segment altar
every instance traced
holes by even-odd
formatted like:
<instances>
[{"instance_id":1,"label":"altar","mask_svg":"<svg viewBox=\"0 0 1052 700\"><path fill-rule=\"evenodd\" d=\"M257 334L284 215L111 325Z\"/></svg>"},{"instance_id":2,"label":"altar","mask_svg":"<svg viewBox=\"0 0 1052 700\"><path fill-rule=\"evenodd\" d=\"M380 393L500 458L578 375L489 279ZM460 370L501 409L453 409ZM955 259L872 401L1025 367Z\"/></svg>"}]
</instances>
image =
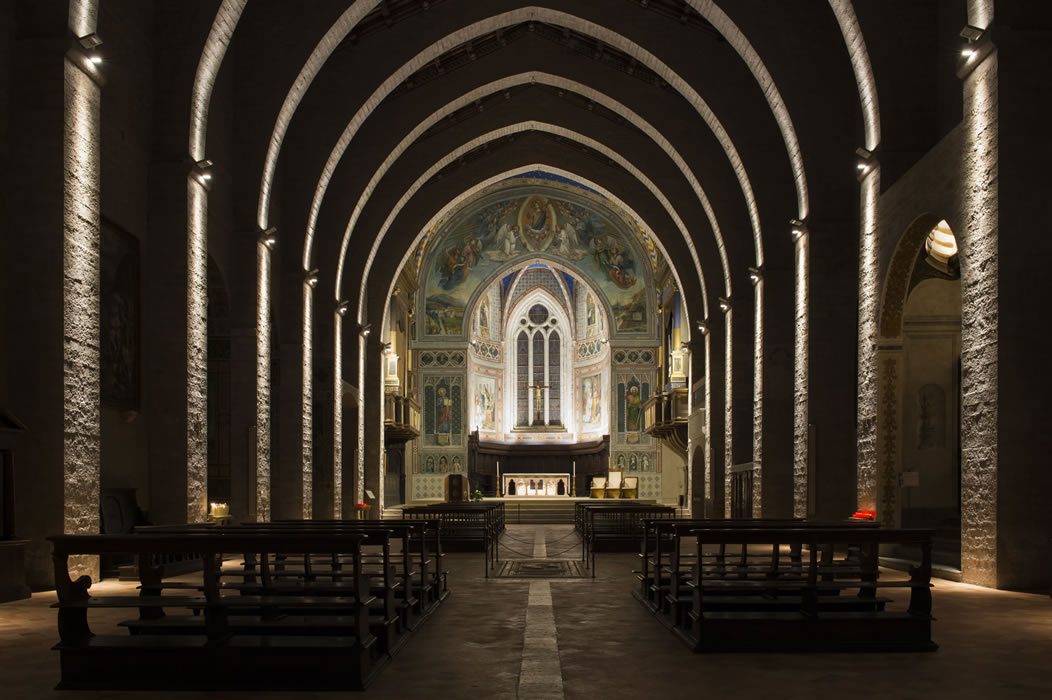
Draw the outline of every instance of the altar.
<instances>
[{"instance_id":1,"label":"altar","mask_svg":"<svg viewBox=\"0 0 1052 700\"><path fill-rule=\"evenodd\" d=\"M525 442L509 443L480 440L478 430L469 435L467 469L470 491L480 490L485 497L518 497L522 496L556 498L567 496L587 497L592 476L606 475L610 467L608 434L598 440L574 443L540 442ZM515 494L509 493L514 482ZM561 481L562 493L558 492Z\"/></svg>"},{"instance_id":2,"label":"altar","mask_svg":"<svg viewBox=\"0 0 1052 700\"><path fill-rule=\"evenodd\" d=\"M569 497L571 489L570 474L546 473L542 474L532 473L531 474L519 473L515 474L502 474L502 495L509 497Z\"/></svg>"}]
</instances>

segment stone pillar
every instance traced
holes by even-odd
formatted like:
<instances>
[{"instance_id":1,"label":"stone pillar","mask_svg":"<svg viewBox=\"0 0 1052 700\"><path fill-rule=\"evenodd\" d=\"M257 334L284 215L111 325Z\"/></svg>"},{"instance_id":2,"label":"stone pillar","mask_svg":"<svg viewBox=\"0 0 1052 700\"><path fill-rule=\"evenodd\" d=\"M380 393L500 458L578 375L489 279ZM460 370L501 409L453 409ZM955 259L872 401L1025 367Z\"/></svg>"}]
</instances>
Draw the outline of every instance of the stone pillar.
<instances>
[{"instance_id":1,"label":"stone pillar","mask_svg":"<svg viewBox=\"0 0 1052 700\"><path fill-rule=\"evenodd\" d=\"M877 461L873 494L877 518L885 527L897 527L901 521L901 510L899 478L902 465L902 417L899 412L903 404L904 378L903 354L901 345L887 345L880 348L876 355L876 373L875 381L878 388L875 422L875 450Z\"/></svg>"},{"instance_id":2,"label":"stone pillar","mask_svg":"<svg viewBox=\"0 0 1052 700\"><path fill-rule=\"evenodd\" d=\"M1052 177L1045 166L1052 154L1046 118L1051 69L1044 29L1052 20L1052 8L1043 4L997 3L997 25L991 29L993 47L979 47L974 70L964 77L966 146L963 150L964 200L969 217L961 245L962 299L962 571L966 581L1001 587L1048 590L1052 578L1047 503L1052 490L1052 475L1044 458L1052 449L1050 396L1052 381L1046 371L1051 334L1047 326L1048 258L1052 245L1039 226L1052 215Z\"/></svg>"},{"instance_id":3,"label":"stone pillar","mask_svg":"<svg viewBox=\"0 0 1052 700\"><path fill-rule=\"evenodd\" d=\"M806 517L808 510L809 454L809 426L810 322L809 305L810 295L809 245L810 235L802 222L795 225L791 234L794 240L794 325L795 329L793 363L793 420L792 505L790 513L792 517Z\"/></svg>"},{"instance_id":4,"label":"stone pillar","mask_svg":"<svg viewBox=\"0 0 1052 700\"><path fill-rule=\"evenodd\" d=\"M379 327L363 338L360 346L364 356L364 376L359 388L365 400L364 421L360 419L358 424L364 426L364 460L359 460L359 474L365 487L360 490L361 502L371 503L370 518L377 519L382 516L382 481L384 446L383 433L383 345ZM369 499L364 490L371 491L377 499Z\"/></svg>"},{"instance_id":5,"label":"stone pillar","mask_svg":"<svg viewBox=\"0 0 1052 700\"><path fill-rule=\"evenodd\" d=\"M102 77L94 48L99 39L93 39L96 8L87 9L87 16L75 17L77 3L71 3L71 29L81 38L80 30L90 32L67 50L64 65L63 196L63 405L64 415L63 464L64 484L63 533L99 533L100 434L100 325L100 122ZM98 575L98 557L75 557L70 564L71 577L86 574L95 579Z\"/></svg>"},{"instance_id":6,"label":"stone pillar","mask_svg":"<svg viewBox=\"0 0 1052 700\"><path fill-rule=\"evenodd\" d=\"M761 461L762 469L758 487L762 486L761 515L768 517L790 517L792 513L792 494L794 442L794 335L794 280L791 265L770 268L766 262L763 274L763 295L762 396L760 407L764 415L759 437L761 446L753 458ZM792 244L789 233L785 232L779 246L768 246L788 248L784 256L792 260Z\"/></svg>"}]
</instances>

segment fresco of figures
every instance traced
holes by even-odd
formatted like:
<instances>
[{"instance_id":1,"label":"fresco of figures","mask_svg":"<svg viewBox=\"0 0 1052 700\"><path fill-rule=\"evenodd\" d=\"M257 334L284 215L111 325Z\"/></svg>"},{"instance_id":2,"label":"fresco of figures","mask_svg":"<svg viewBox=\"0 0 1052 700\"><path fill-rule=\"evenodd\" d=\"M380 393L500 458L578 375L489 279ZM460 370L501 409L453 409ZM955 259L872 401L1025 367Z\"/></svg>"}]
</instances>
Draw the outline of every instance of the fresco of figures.
<instances>
[{"instance_id":1,"label":"fresco of figures","mask_svg":"<svg viewBox=\"0 0 1052 700\"><path fill-rule=\"evenodd\" d=\"M427 455L422 457L420 467L420 473L427 474L460 473L464 472L464 461L460 455L454 455L438 454L436 455Z\"/></svg>"},{"instance_id":2,"label":"fresco of figures","mask_svg":"<svg viewBox=\"0 0 1052 700\"><path fill-rule=\"evenodd\" d=\"M425 294L425 332L429 335L454 335L462 333L465 307L472 294L485 278L510 261L527 260L542 252L572 264L586 274L590 283L607 297L612 307L614 330L621 333L645 333L647 329L646 307L647 291L643 268L649 264L607 216L585 205L541 194L531 194L489 204L459 219L453 227L439 233L429 245L430 250L421 272L426 275Z\"/></svg>"},{"instance_id":3,"label":"fresco of figures","mask_svg":"<svg viewBox=\"0 0 1052 700\"><path fill-rule=\"evenodd\" d=\"M496 383L494 378L484 377L476 377L475 382L473 404L473 424L483 431L496 431L495 408Z\"/></svg>"},{"instance_id":4,"label":"fresco of figures","mask_svg":"<svg viewBox=\"0 0 1052 700\"><path fill-rule=\"evenodd\" d=\"M596 373L592 375L582 377L580 389L581 432L605 432L605 427L602 422L602 413L601 409L603 400L602 391L603 382L601 373Z\"/></svg>"},{"instance_id":5,"label":"fresco of figures","mask_svg":"<svg viewBox=\"0 0 1052 700\"><path fill-rule=\"evenodd\" d=\"M617 375L616 393L614 398L617 402L617 432L618 441L627 444L644 444L649 442L648 437L645 432L643 405L650 397L650 383L648 379L633 375Z\"/></svg>"},{"instance_id":6,"label":"fresco of figures","mask_svg":"<svg viewBox=\"0 0 1052 700\"><path fill-rule=\"evenodd\" d=\"M461 445L463 440L463 398L463 378L459 376L449 377L428 376L424 380L423 420L424 424L423 444L438 446Z\"/></svg>"},{"instance_id":7,"label":"fresco of figures","mask_svg":"<svg viewBox=\"0 0 1052 700\"><path fill-rule=\"evenodd\" d=\"M655 471L654 464L655 458L653 454L646 452L637 453L635 452L620 453L615 456L613 462L613 469L628 472L650 472Z\"/></svg>"}]
</instances>

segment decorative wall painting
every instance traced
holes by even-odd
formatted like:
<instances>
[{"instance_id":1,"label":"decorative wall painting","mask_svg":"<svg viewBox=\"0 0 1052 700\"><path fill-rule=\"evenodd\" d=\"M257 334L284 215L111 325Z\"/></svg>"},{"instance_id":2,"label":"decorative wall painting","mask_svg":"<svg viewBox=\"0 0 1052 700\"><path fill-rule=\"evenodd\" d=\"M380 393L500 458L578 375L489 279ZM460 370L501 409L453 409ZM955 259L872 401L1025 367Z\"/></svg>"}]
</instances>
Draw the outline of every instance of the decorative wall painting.
<instances>
[{"instance_id":1,"label":"decorative wall painting","mask_svg":"<svg viewBox=\"0 0 1052 700\"><path fill-rule=\"evenodd\" d=\"M125 410L139 409L140 296L139 291L139 240L103 219L100 240L100 393L103 402Z\"/></svg>"},{"instance_id":2,"label":"decorative wall painting","mask_svg":"<svg viewBox=\"0 0 1052 700\"><path fill-rule=\"evenodd\" d=\"M496 431L495 410L495 379L486 377L478 377L475 381L475 387L473 400L474 424L482 431Z\"/></svg>"},{"instance_id":3,"label":"decorative wall painting","mask_svg":"<svg viewBox=\"0 0 1052 700\"><path fill-rule=\"evenodd\" d=\"M586 432L599 431L603 430L602 419L602 373L597 373L581 378L581 431Z\"/></svg>"},{"instance_id":4,"label":"decorative wall painting","mask_svg":"<svg viewBox=\"0 0 1052 700\"><path fill-rule=\"evenodd\" d=\"M573 265L590 280L589 285L606 296L612 307L614 328L620 333L644 333L648 331L646 312L648 289L644 274L648 257L639 253L634 230L606 208L550 196L550 190L534 190L484 204L457 217L427 241L420 271L424 290L424 326L427 335L458 335L462 333L465 309L479 285L507 263L535 259L537 253L544 253ZM492 315L497 311L483 300L475 320L480 336L497 323ZM597 301L592 298L587 327L593 332L598 328Z\"/></svg>"},{"instance_id":5,"label":"decorative wall painting","mask_svg":"<svg viewBox=\"0 0 1052 700\"><path fill-rule=\"evenodd\" d=\"M641 381L637 375L619 375L617 386L617 431L623 435L625 444L642 444L647 442L644 431L644 416L643 405L649 398L650 385L649 381Z\"/></svg>"},{"instance_id":6,"label":"decorative wall painting","mask_svg":"<svg viewBox=\"0 0 1052 700\"><path fill-rule=\"evenodd\" d=\"M424 379L423 403L424 413L424 426L423 445L448 446L463 444L463 413L462 396L463 378L459 376L440 377L429 376Z\"/></svg>"}]
</instances>

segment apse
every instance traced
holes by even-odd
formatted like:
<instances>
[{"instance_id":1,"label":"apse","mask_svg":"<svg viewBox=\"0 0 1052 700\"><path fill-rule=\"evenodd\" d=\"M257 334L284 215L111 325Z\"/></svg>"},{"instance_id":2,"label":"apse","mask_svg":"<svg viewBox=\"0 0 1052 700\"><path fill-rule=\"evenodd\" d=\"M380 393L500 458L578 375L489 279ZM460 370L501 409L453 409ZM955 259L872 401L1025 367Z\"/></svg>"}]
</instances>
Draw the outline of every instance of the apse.
<instances>
[{"instance_id":1,"label":"apse","mask_svg":"<svg viewBox=\"0 0 1052 700\"><path fill-rule=\"evenodd\" d=\"M414 443L410 493L417 499L439 498L443 473L467 470L469 437L494 443L571 445L609 439L610 468L649 474L642 492L661 496L661 450L642 424L643 405L655 391L659 373L668 363L661 348L679 322L678 297L659 288L670 276L670 265L657 250L651 229L598 192L563 175L533 169L491 184L443 213L425 234L410 263L419 288L415 295L411 349L418 357L422 434ZM664 316L662 300L676 299Z\"/></svg>"}]
</instances>

